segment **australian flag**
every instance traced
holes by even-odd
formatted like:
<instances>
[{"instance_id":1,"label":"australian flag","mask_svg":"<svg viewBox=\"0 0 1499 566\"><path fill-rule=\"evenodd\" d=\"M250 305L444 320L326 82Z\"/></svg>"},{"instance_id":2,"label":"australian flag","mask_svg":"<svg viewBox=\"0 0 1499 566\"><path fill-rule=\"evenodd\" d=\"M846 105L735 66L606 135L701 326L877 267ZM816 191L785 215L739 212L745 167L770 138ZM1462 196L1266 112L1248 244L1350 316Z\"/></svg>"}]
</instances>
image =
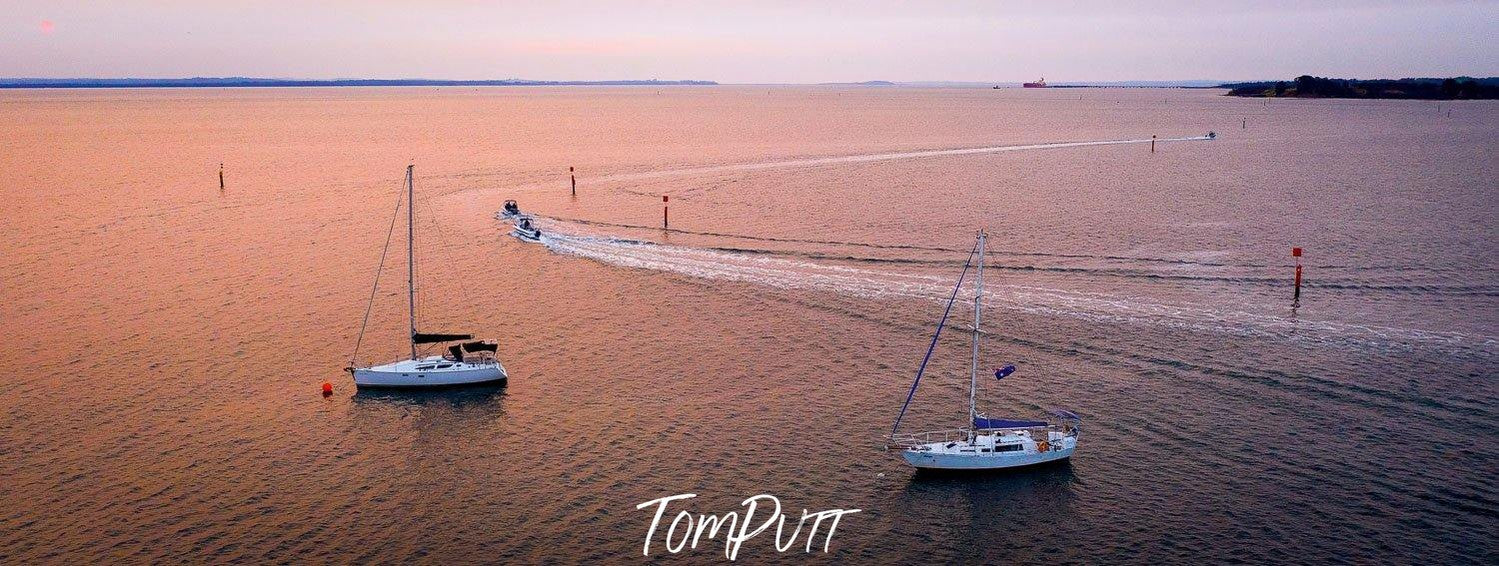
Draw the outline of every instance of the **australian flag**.
<instances>
[{"instance_id":1,"label":"australian flag","mask_svg":"<svg viewBox=\"0 0 1499 566\"><path fill-rule=\"evenodd\" d=\"M1006 365L1005 367L999 368L995 370L995 376L997 380L1002 379L1010 375L1016 371L1016 367L1013 365Z\"/></svg>"}]
</instances>

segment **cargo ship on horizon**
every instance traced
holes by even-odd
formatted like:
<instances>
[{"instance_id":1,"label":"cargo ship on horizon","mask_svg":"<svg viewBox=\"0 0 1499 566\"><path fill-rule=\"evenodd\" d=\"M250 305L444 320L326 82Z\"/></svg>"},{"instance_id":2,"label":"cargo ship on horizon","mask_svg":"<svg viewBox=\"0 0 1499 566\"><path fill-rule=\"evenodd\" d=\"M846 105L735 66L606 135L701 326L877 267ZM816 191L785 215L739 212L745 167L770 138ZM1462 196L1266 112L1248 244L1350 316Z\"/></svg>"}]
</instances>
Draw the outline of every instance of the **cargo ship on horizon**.
<instances>
[{"instance_id":1,"label":"cargo ship on horizon","mask_svg":"<svg viewBox=\"0 0 1499 566\"><path fill-rule=\"evenodd\" d=\"M1043 76L1043 78L1035 82L1029 82L1023 83L1023 88L1046 88L1048 86Z\"/></svg>"}]
</instances>

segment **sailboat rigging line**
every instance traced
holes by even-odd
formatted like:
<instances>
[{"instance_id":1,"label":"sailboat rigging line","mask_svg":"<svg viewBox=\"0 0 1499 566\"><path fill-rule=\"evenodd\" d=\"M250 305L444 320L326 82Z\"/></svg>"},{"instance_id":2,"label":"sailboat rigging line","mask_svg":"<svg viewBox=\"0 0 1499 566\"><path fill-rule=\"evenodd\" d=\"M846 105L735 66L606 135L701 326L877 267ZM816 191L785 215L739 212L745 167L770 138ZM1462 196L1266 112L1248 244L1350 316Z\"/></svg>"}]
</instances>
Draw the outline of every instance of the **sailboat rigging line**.
<instances>
[{"instance_id":1,"label":"sailboat rigging line","mask_svg":"<svg viewBox=\"0 0 1499 566\"><path fill-rule=\"evenodd\" d=\"M357 358L373 304L378 288L378 284L388 252L394 229L401 210L401 206L404 201L404 194L397 201L388 232L377 271L361 326L360 332L356 341L356 346L351 357L350 367L357 365Z\"/></svg>"},{"instance_id":2,"label":"sailboat rigging line","mask_svg":"<svg viewBox=\"0 0 1499 566\"><path fill-rule=\"evenodd\" d=\"M944 313L934 334L928 349L921 363L908 395L892 428L891 437L894 437L914 395L943 329L968 271L973 262L973 256L979 251L979 243L976 243L965 262L964 268L948 302L945 308Z\"/></svg>"}]
</instances>

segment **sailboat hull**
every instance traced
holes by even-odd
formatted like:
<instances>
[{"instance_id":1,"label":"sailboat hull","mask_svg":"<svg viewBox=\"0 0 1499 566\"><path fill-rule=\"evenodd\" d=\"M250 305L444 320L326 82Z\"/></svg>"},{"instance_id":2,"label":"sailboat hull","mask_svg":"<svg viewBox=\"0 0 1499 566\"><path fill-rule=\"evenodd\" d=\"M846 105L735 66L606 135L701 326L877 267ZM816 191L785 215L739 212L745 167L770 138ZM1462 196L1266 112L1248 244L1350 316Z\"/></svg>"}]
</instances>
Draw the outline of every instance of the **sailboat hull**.
<instances>
[{"instance_id":1,"label":"sailboat hull","mask_svg":"<svg viewBox=\"0 0 1499 566\"><path fill-rule=\"evenodd\" d=\"M975 433L965 430L924 433L929 436L941 435L942 441L905 443L901 455L905 461L916 468L948 470L993 470L1023 467L1065 460L1071 457L1077 446L1077 435L1049 426L1042 436L1037 429L995 429Z\"/></svg>"},{"instance_id":2,"label":"sailboat hull","mask_svg":"<svg viewBox=\"0 0 1499 566\"><path fill-rule=\"evenodd\" d=\"M508 377L504 367L497 362L487 363L457 363L435 358L417 361L403 361L385 365L353 369L353 377L357 386L363 388L420 388L451 387L505 382Z\"/></svg>"},{"instance_id":3,"label":"sailboat hull","mask_svg":"<svg viewBox=\"0 0 1499 566\"><path fill-rule=\"evenodd\" d=\"M1036 453L1008 454L956 454L906 450L900 454L912 466L921 469L959 470L993 470L1025 467L1069 459L1076 448L1069 448Z\"/></svg>"}]
</instances>

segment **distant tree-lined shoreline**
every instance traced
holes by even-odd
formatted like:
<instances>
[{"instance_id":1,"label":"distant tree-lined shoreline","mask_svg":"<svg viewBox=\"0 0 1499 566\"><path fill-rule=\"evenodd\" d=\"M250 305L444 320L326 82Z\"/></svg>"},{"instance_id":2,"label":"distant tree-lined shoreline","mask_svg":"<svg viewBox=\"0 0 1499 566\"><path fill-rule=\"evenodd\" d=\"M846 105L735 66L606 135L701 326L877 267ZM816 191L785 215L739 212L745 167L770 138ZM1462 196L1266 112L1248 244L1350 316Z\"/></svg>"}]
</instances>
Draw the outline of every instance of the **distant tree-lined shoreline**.
<instances>
[{"instance_id":1,"label":"distant tree-lined shoreline","mask_svg":"<svg viewBox=\"0 0 1499 566\"><path fill-rule=\"evenodd\" d=\"M1303 75L1291 81L1270 81L1224 84L1220 88L1230 88L1228 95L1246 97L1348 98L1379 99L1426 99L1445 100L1468 99L1499 99L1499 77L1479 78L1468 77L1440 78L1412 78L1365 80L1326 78Z\"/></svg>"}]
</instances>

